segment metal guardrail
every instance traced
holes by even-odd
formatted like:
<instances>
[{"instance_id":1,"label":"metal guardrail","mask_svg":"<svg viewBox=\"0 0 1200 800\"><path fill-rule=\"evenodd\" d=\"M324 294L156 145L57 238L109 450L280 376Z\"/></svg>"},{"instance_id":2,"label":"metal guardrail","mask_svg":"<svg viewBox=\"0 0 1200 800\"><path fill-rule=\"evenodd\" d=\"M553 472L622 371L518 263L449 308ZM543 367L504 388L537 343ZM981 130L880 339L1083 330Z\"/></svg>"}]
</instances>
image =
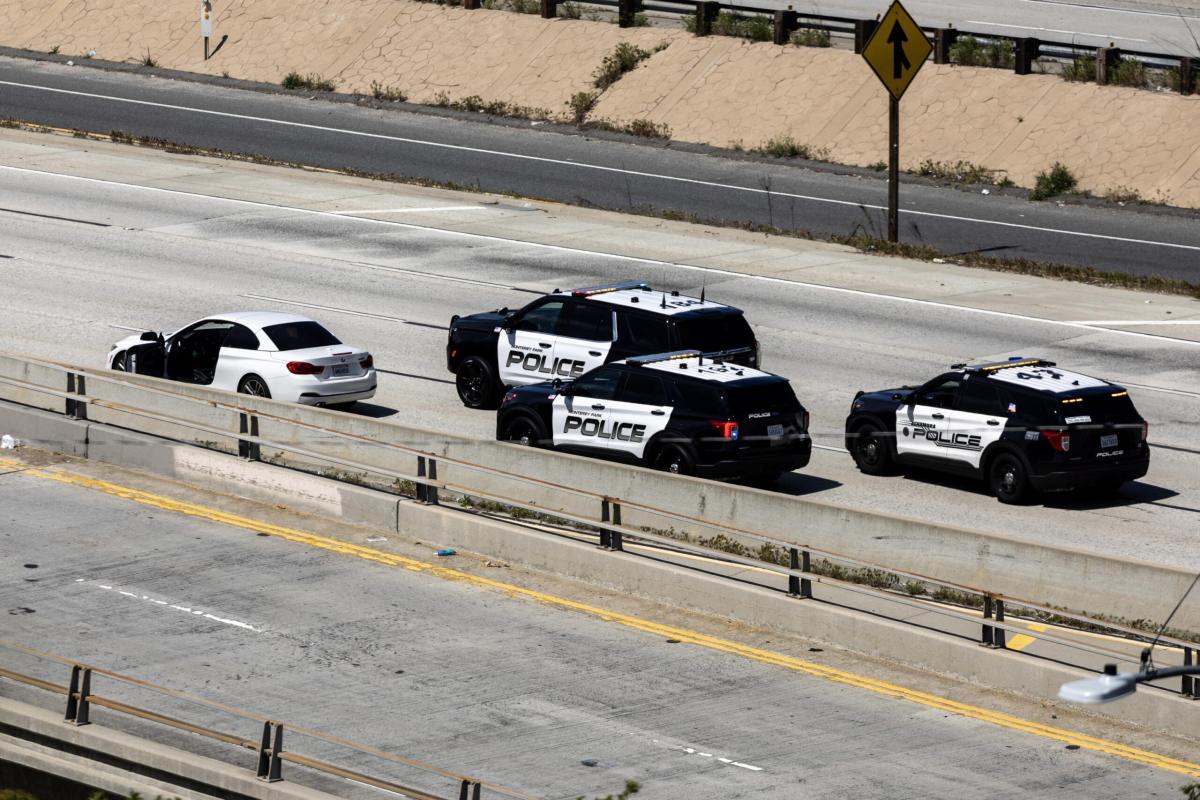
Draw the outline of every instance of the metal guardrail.
<instances>
[{"instance_id":1,"label":"metal guardrail","mask_svg":"<svg viewBox=\"0 0 1200 800\"><path fill-rule=\"evenodd\" d=\"M1200 73L1200 58L1186 55L1100 46L1083 45L1073 41L1062 41L965 30L951 27L942 28L922 27L934 44L931 57L938 64L951 64L951 49L956 41L969 37L984 43L1006 42L1012 46L1013 71L1018 74L1030 74L1039 56L1074 62L1084 58L1095 58L1097 62L1096 82L1103 85L1110 82L1110 72L1121 58L1128 57L1141 61L1152 67L1179 71L1178 92L1189 96L1196 88L1196 78ZM773 42L778 45L786 44L793 33L803 28L847 35L853 38L855 53L861 53L879 19L862 19L796 11L790 6L785 10L703 0L669 3L640 0L583 0L582 4L617 8L619 24L623 27L633 26L635 14L645 11L695 17L695 33L700 36L709 35L713 22L721 12L772 18ZM542 17L557 16L557 6L568 0L540 0ZM478 7L479 0L464 0L464 8Z\"/></svg>"},{"instance_id":2,"label":"metal guardrail","mask_svg":"<svg viewBox=\"0 0 1200 800\"><path fill-rule=\"evenodd\" d=\"M64 722L78 726L90 724L93 706L199 736L226 745L257 753L256 777L266 782L283 781L283 762L293 763L332 776L369 785L385 791L419 800L477 800L487 796L501 796L523 800L537 800L533 796L470 776L462 775L413 759L304 727L158 685L124 674L74 661L6 640L0 640L0 648L71 669L69 683L65 685L0 666L0 677L23 685L65 696ZM454 794L437 794L386 778L341 766L326 760L284 748L284 729L292 736L302 736L419 771L450 783L456 790ZM101 679L196 705L261 726L261 734L250 738L185 720L99 693L96 688Z\"/></svg>"},{"instance_id":3,"label":"metal guardrail","mask_svg":"<svg viewBox=\"0 0 1200 800\"><path fill-rule=\"evenodd\" d=\"M62 411L69 418L87 420L89 408L104 409L178 429L175 438L186 439L178 430L236 441L240 457L261 461L263 448L287 452L302 458L414 484L416 501L438 506L444 492L491 502L508 508L593 532L601 549L627 553L631 543L746 567L787 579L787 594L800 599L819 601L813 587L819 583L836 591L870 596L977 628L980 645L1007 650L1009 636L1018 634L1105 660L1130 661L1126 654L1067 640L1052 631L1036 631L1007 621L1017 611L1038 623L1048 619L1061 630L1104 631L1134 642L1148 643L1150 634L1114 622L1052 608L1038 602L797 543L644 503L507 471L393 441L385 441L268 412L248 404L285 405L208 389L195 396L171 390L177 386L166 381L104 370L90 370L50 361L3 356L24 365L24 373L41 372L64 389L26 378L0 375L0 386L55 399L53 403L36 407ZM638 510L687 525L700 525L736 541L749 541L780 557L786 555L787 566L685 541L622 523L622 511ZM835 565L879 572L980 600L982 619L976 610L876 588L816 572L813 566L814 557ZM414 471L405 471L337 456L258 435L264 422L315 437L330 437L413 459ZM588 501L595 514L572 513L483 488L466 481L450 482L438 477L439 464L486 477L496 477ZM208 411L224 411L231 421L236 414L238 429L223 428L144 408L157 397ZM1180 650L1185 664L1200 660L1200 644L1166 636L1158 638L1160 644ZM135 391L143 406L106 399L106 385ZM1188 697L1200 697L1200 685L1185 676L1175 693ZM346 418L337 412L313 411L334 420ZM1093 670L1090 664L1072 664Z\"/></svg>"}]
</instances>

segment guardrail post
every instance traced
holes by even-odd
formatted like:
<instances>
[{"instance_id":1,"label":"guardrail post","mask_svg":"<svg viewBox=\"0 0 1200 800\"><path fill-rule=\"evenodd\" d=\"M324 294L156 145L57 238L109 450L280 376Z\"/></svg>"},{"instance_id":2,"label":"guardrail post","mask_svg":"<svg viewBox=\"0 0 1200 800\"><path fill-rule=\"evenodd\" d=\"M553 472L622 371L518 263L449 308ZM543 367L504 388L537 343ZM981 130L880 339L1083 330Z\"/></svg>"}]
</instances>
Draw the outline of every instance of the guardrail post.
<instances>
[{"instance_id":1,"label":"guardrail post","mask_svg":"<svg viewBox=\"0 0 1200 800\"><path fill-rule=\"evenodd\" d=\"M461 780L460 789L459 800L479 800L481 789L481 783L465 778Z\"/></svg>"},{"instance_id":2,"label":"guardrail post","mask_svg":"<svg viewBox=\"0 0 1200 800\"><path fill-rule=\"evenodd\" d=\"M695 36L708 36L711 32L713 22L720 12L720 3L709 0L702 0L696 3L696 17Z\"/></svg>"},{"instance_id":3,"label":"guardrail post","mask_svg":"<svg viewBox=\"0 0 1200 800\"><path fill-rule=\"evenodd\" d=\"M439 499L437 487L428 485L420 479L428 478L429 481L437 481L437 461L432 458L428 458L428 473L427 469L427 459L423 456L417 456L417 466L416 501L431 505L438 505Z\"/></svg>"},{"instance_id":4,"label":"guardrail post","mask_svg":"<svg viewBox=\"0 0 1200 800\"><path fill-rule=\"evenodd\" d=\"M1032 37L1025 37L1014 40L1014 72L1018 75L1027 75L1032 73L1034 63L1040 54L1040 40Z\"/></svg>"},{"instance_id":5,"label":"guardrail post","mask_svg":"<svg viewBox=\"0 0 1200 800\"><path fill-rule=\"evenodd\" d=\"M239 433L259 437L259 425L257 416L240 412L239 417ZM239 440L238 446L239 450L239 456L254 461L261 461L261 452L259 443L243 440Z\"/></svg>"},{"instance_id":6,"label":"guardrail post","mask_svg":"<svg viewBox=\"0 0 1200 800\"><path fill-rule=\"evenodd\" d=\"M960 32L952 28L940 28L935 30L934 57L934 64L951 64L950 49L955 44Z\"/></svg>"},{"instance_id":7,"label":"guardrail post","mask_svg":"<svg viewBox=\"0 0 1200 800\"><path fill-rule=\"evenodd\" d=\"M540 14L543 19L552 19L557 17L557 0L540 0Z\"/></svg>"},{"instance_id":8,"label":"guardrail post","mask_svg":"<svg viewBox=\"0 0 1200 800\"><path fill-rule=\"evenodd\" d=\"M67 698L65 721L78 726L89 724L91 668L77 664L72 666L72 670Z\"/></svg>"},{"instance_id":9,"label":"guardrail post","mask_svg":"<svg viewBox=\"0 0 1200 800\"><path fill-rule=\"evenodd\" d=\"M811 571L810 553L806 550L802 551L796 548L789 548L789 569L807 573ZM794 575L789 575L789 594L802 599L812 599L811 580Z\"/></svg>"},{"instance_id":10,"label":"guardrail post","mask_svg":"<svg viewBox=\"0 0 1200 800\"><path fill-rule=\"evenodd\" d=\"M280 754L283 749L283 724L265 721L263 727L256 776L267 782L277 782L282 780Z\"/></svg>"},{"instance_id":11,"label":"guardrail post","mask_svg":"<svg viewBox=\"0 0 1200 800\"><path fill-rule=\"evenodd\" d=\"M774 13L774 35L773 40L775 45L785 45L789 42L791 34L798 29L798 21L799 15L789 6L787 10L776 10Z\"/></svg>"},{"instance_id":12,"label":"guardrail post","mask_svg":"<svg viewBox=\"0 0 1200 800\"><path fill-rule=\"evenodd\" d=\"M618 0L618 26L621 28L633 27L635 22L635 15L638 11L640 6L640 0Z\"/></svg>"},{"instance_id":13,"label":"guardrail post","mask_svg":"<svg viewBox=\"0 0 1200 800\"><path fill-rule=\"evenodd\" d=\"M87 420L87 405L86 401L67 398L65 402L65 413L67 417L79 420ZM67 393L85 396L85 376L67 372Z\"/></svg>"},{"instance_id":14,"label":"guardrail post","mask_svg":"<svg viewBox=\"0 0 1200 800\"><path fill-rule=\"evenodd\" d=\"M1182 680L1181 693L1183 697L1194 699L1200 698L1200 692L1197 687L1200 682L1195 676L1187 675L1183 675ZM1183 666L1191 666L1193 663L1193 649L1188 647L1183 647L1184 655Z\"/></svg>"},{"instance_id":15,"label":"guardrail post","mask_svg":"<svg viewBox=\"0 0 1200 800\"><path fill-rule=\"evenodd\" d=\"M606 528L602 527L600 531L599 546L605 549L609 549L611 545L611 532ZM608 499L602 499L601 508L601 524L610 522L610 509Z\"/></svg>"},{"instance_id":16,"label":"guardrail post","mask_svg":"<svg viewBox=\"0 0 1200 800\"><path fill-rule=\"evenodd\" d=\"M616 551L623 551L623 533L619 530L612 530L601 527L599 547ZM621 508L619 502L602 499L601 518L601 524L610 522L614 525L621 526Z\"/></svg>"},{"instance_id":17,"label":"guardrail post","mask_svg":"<svg viewBox=\"0 0 1200 800\"><path fill-rule=\"evenodd\" d=\"M992 646L999 649L1006 649L1006 632L1004 628L996 626L993 630L993 642ZM1003 599L996 598L995 603L995 619L998 624L1004 622L1004 603Z\"/></svg>"},{"instance_id":18,"label":"guardrail post","mask_svg":"<svg viewBox=\"0 0 1200 800\"><path fill-rule=\"evenodd\" d=\"M426 498L426 502L431 505L439 505L439 493L436 485L431 485L427 487ZM437 459L429 458L429 480L436 482L438 478L437 469Z\"/></svg>"},{"instance_id":19,"label":"guardrail post","mask_svg":"<svg viewBox=\"0 0 1200 800\"><path fill-rule=\"evenodd\" d=\"M1180 59L1179 71L1180 89L1181 94L1186 96L1193 94L1194 79L1195 71L1194 71L1192 58L1185 56Z\"/></svg>"},{"instance_id":20,"label":"guardrail post","mask_svg":"<svg viewBox=\"0 0 1200 800\"><path fill-rule=\"evenodd\" d=\"M854 20L854 52L857 54L862 54L866 44L878 25L878 20Z\"/></svg>"},{"instance_id":21,"label":"guardrail post","mask_svg":"<svg viewBox=\"0 0 1200 800\"><path fill-rule=\"evenodd\" d=\"M1119 49L1114 47L1105 47L1096 49L1096 81L1098 85L1107 85L1112 77L1111 73L1115 69L1121 58Z\"/></svg>"},{"instance_id":22,"label":"guardrail post","mask_svg":"<svg viewBox=\"0 0 1200 800\"><path fill-rule=\"evenodd\" d=\"M983 617L984 621L982 629L981 645L989 647L994 646L994 629L992 625L988 624L988 620L991 620L993 615L993 597L989 594L984 595L984 602Z\"/></svg>"},{"instance_id":23,"label":"guardrail post","mask_svg":"<svg viewBox=\"0 0 1200 800\"><path fill-rule=\"evenodd\" d=\"M462 8L469 10L476 10L480 8L480 0L462 0Z\"/></svg>"}]
</instances>

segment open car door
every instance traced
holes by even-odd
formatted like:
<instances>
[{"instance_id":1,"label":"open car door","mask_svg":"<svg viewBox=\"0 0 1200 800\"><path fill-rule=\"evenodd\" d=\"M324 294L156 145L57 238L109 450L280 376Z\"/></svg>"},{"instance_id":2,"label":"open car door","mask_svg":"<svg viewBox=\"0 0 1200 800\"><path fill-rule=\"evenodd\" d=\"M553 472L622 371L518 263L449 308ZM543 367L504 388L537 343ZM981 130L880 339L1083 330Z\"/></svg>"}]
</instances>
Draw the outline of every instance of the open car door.
<instances>
[{"instance_id":1,"label":"open car door","mask_svg":"<svg viewBox=\"0 0 1200 800\"><path fill-rule=\"evenodd\" d=\"M129 372L157 377L165 377L166 353L166 343L161 333L146 332L142 334L140 343L130 348L127 352L127 368Z\"/></svg>"}]
</instances>

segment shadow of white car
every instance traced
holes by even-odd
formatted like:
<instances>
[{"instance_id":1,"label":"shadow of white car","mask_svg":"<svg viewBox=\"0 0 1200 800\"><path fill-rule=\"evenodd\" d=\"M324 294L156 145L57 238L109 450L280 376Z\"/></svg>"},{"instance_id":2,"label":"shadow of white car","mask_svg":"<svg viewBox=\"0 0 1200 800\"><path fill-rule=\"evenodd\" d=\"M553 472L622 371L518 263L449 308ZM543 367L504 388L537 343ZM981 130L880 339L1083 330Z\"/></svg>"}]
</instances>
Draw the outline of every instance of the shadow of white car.
<instances>
[{"instance_id":1,"label":"shadow of white car","mask_svg":"<svg viewBox=\"0 0 1200 800\"><path fill-rule=\"evenodd\" d=\"M373 396L377 387L377 375L370 352L344 344L318 322L301 316L275 312L235 312L207 317L170 333L149 331L120 340L111 348L107 363L112 369L309 405L344 407Z\"/></svg>"}]
</instances>

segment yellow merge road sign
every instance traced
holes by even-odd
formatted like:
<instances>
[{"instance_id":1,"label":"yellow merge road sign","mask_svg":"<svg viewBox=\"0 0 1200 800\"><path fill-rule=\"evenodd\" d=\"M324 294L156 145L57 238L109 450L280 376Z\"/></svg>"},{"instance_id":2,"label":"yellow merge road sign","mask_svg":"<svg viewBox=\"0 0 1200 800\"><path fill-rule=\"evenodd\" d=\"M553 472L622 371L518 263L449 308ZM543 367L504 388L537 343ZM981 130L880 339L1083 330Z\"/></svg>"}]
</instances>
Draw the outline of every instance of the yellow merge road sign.
<instances>
[{"instance_id":1,"label":"yellow merge road sign","mask_svg":"<svg viewBox=\"0 0 1200 800\"><path fill-rule=\"evenodd\" d=\"M932 46L915 21L898 0L895 0L864 47L862 55L891 94L899 100L932 51Z\"/></svg>"}]
</instances>

